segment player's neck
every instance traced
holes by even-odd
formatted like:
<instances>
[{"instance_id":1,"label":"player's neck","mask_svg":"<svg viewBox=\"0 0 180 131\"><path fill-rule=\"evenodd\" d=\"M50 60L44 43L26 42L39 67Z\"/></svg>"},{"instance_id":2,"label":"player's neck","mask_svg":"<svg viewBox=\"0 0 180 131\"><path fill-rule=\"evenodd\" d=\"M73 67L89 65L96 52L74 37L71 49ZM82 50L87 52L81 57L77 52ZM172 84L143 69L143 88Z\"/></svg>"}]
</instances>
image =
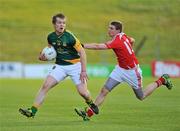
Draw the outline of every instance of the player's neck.
<instances>
[{"instance_id":1,"label":"player's neck","mask_svg":"<svg viewBox=\"0 0 180 131\"><path fill-rule=\"evenodd\" d=\"M113 38L112 39L118 34L120 33L117 33L115 34L109 37Z\"/></svg>"},{"instance_id":2,"label":"player's neck","mask_svg":"<svg viewBox=\"0 0 180 131\"><path fill-rule=\"evenodd\" d=\"M55 31L56 35L58 35L58 36L63 34L64 32L65 31L61 32Z\"/></svg>"}]
</instances>

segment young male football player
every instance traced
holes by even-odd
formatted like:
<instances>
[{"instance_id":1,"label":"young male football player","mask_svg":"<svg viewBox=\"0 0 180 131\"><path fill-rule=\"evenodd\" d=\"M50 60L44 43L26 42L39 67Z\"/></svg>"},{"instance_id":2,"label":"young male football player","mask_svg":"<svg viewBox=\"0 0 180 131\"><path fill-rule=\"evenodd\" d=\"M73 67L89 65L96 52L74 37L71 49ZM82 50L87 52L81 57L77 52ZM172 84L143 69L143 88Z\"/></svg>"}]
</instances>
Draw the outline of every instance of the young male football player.
<instances>
[{"instance_id":1,"label":"young male football player","mask_svg":"<svg viewBox=\"0 0 180 131\"><path fill-rule=\"evenodd\" d=\"M89 92L87 88L86 81L87 81L86 62L86 54L84 50L81 45L80 41L69 31L66 30L66 17L61 13L57 14L52 17L52 22L55 31L49 34L47 38L48 42L49 45L54 47L57 53L57 55L55 65L52 69L39 91L34 101L34 103L31 108L25 109L19 108L20 113L28 117L34 117L39 108L42 104L47 93L47 92L68 76L70 76L72 80L76 86L78 93L84 98L86 102L91 108L94 112L98 112L98 109L93 102ZM45 61L47 60L44 55L44 54L40 53L39 58L39 60Z\"/></svg>"},{"instance_id":2,"label":"young male football player","mask_svg":"<svg viewBox=\"0 0 180 131\"><path fill-rule=\"evenodd\" d=\"M103 102L108 93L113 90L116 86L123 82L125 82L129 84L132 88L136 96L139 100L143 100L148 96L156 89L162 85L166 86L168 89L172 89L172 84L169 78L169 75L165 74L161 76L158 80L149 84L143 92L142 87L142 72L139 66L138 60L137 59L132 48L132 46L135 41L134 39L128 36L124 33L122 31L122 23L118 21L112 21L109 25L108 32L109 36L113 39L112 40L104 43L98 43L100 44L94 43L88 44L84 44L84 48L88 49L101 50L112 49L116 55L118 64L117 64L104 85L101 90L95 101L95 105L100 106ZM75 110L78 115L79 115L84 118L89 119L94 113L97 114L91 108L87 108L84 112L84 110L80 110L76 108Z\"/></svg>"}]
</instances>

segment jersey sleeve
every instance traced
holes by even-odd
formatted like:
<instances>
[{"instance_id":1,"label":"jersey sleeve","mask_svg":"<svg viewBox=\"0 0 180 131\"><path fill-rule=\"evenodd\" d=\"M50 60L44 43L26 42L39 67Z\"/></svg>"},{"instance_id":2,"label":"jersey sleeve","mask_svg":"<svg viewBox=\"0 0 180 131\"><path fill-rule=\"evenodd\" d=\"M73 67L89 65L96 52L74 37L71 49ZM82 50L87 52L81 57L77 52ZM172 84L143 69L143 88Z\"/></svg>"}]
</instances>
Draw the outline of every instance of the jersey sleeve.
<instances>
[{"instance_id":1,"label":"jersey sleeve","mask_svg":"<svg viewBox=\"0 0 180 131\"><path fill-rule=\"evenodd\" d=\"M120 43L119 36L116 36L113 40L105 43L107 47L107 48L111 49L115 49L120 47L119 41Z\"/></svg>"},{"instance_id":2,"label":"jersey sleeve","mask_svg":"<svg viewBox=\"0 0 180 131\"><path fill-rule=\"evenodd\" d=\"M77 51L81 51L79 50L83 47L82 46L80 42L76 37L75 40L76 41L74 45L74 47Z\"/></svg>"},{"instance_id":3,"label":"jersey sleeve","mask_svg":"<svg viewBox=\"0 0 180 131\"><path fill-rule=\"evenodd\" d=\"M72 37L73 37L72 44L73 46L76 50L77 51L79 52L82 47L81 42L80 43L79 39L77 39L75 35L71 33Z\"/></svg>"}]
</instances>

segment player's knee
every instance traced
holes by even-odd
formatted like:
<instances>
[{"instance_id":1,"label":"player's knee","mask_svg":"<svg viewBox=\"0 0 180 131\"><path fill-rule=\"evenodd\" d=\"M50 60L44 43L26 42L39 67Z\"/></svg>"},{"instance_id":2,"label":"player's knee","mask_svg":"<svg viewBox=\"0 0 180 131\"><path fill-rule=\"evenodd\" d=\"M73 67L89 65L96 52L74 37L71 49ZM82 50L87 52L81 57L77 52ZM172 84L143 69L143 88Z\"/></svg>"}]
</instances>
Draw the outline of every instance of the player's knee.
<instances>
[{"instance_id":1,"label":"player's knee","mask_svg":"<svg viewBox=\"0 0 180 131\"><path fill-rule=\"evenodd\" d=\"M86 95L85 93L81 92L78 93L83 97L87 96Z\"/></svg>"},{"instance_id":2,"label":"player's knee","mask_svg":"<svg viewBox=\"0 0 180 131\"><path fill-rule=\"evenodd\" d=\"M79 93L82 97L86 98L89 97L89 92L87 91L88 92L83 92L79 91Z\"/></svg>"},{"instance_id":3,"label":"player's knee","mask_svg":"<svg viewBox=\"0 0 180 131\"><path fill-rule=\"evenodd\" d=\"M137 99L141 101L144 100L144 94L142 90L143 89L134 89L134 93L135 93Z\"/></svg>"},{"instance_id":4,"label":"player's knee","mask_svg":"<svg viewBox=\"0 0 180 131\"><path fill-rule=\"evenodd\" d=\"M138 98L138 100L143 101L145 99L141 98Z\"/></svg>"},{"instance_id":5,"label":"player's knee","mask_svg":"<svg viewBox=\"0 0 180 131\"><path fill-rule=\"evenodd\" d=\"M141 101L145 100L144 99L144 96L142 95L137 95L136 98Z\"/></svg>"}]
</instances>

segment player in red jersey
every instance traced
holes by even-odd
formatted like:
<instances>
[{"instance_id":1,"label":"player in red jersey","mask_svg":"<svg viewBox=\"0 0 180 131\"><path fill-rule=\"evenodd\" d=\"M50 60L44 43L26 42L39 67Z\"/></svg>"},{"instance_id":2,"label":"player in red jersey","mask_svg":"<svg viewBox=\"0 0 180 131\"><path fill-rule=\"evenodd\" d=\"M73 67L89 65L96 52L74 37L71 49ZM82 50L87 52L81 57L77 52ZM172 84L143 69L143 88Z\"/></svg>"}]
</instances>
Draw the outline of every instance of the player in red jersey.
<instances>
[{"instance_id":1,"label":"player in red jersey","mask_svg":"<svg viewBox=\"0 0 180 131\"><path fill-rule=\"evenodd\" d=\"M149 84L143 92L142 87L142 72L139 66L139 64L132 47L135 41L134 39L128 36L124 33L122 31L122 23L118 21L114 21L109 24L108 33L112 40L105 43L98 43L100 44L94 43L88 44L84 44L84 48L88 49L101 50L112 49L116 55L118 63L113 70L105 84L101 90L95 101L95 105L100 106L103 102L108 93L115 87L121 83L124 82L128 83L132 88L136 96L139 100L143 100L148 96L156 89L162 85L165 85L168 89L172 89L172 84L169 78L169 75L167 74L162 75L158 80ZM80 116L83 117L83 120L89 120L89 116L90 118L93 114L97 114L90 108L87 108L85 111L77 109L75 109L76 113Z\"/></svg>"}]
</instances>

